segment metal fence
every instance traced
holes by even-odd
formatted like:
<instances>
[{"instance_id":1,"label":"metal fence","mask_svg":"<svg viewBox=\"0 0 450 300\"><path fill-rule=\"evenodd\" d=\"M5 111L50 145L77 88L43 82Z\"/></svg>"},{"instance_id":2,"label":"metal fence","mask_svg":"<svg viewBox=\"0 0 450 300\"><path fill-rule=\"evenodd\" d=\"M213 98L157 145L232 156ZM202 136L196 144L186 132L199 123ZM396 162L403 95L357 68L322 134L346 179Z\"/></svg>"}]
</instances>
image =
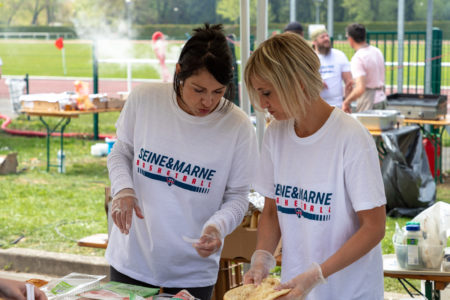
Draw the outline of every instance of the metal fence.
<instances>
[{"instance_id":1,"label":"metal fence","mask_svg":"<svg viewBox=\"0 0 450 300\"><path fill-rule=\"evenodd\" d=\"M426 31L412 31L404 33L404 42L403 47L404 51L403 74L403 82L402 89L398 91L397 86L397 76L399 67L398 60L398 44L396 32L367 32L367 39L370 44L379 48L383 53L385 60L385 72L386 92L388 95L394 93L424 94L425 88L426 43ZM433 28L432 56L430 61L432 65L431 86L431 93L445 95L450 101L450 41L442 41L442 33L439 29ZM442 137L442 170L448 174L450 173L450 126L448 126ZM341 40L335 40L332 47L342 50L350 60L353 55L354 51L349 45L347 41ZM448 114L450 114L450 104L448 107Z\"/></svg>"}]
</instances>

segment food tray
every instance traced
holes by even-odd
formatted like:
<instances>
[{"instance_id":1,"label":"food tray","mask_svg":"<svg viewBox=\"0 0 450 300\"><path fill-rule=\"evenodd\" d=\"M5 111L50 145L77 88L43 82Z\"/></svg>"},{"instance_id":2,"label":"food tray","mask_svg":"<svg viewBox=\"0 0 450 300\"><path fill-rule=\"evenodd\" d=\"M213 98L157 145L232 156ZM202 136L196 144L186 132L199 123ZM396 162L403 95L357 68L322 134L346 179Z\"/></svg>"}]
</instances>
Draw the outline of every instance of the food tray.
<instances>
[{"instance_id":1,"label":"food tray","mask_svg":"<svg viewBox=\"0 0 450 300\"><path fill-rule=\"evenodd\" d=\"M398 111L394 110L368 110L363 112L358 113L354 113L351 115L358 120L369 130L388 130L393 128L397 122L397 116L399 115Z\"/></svg>"}]
</instances>

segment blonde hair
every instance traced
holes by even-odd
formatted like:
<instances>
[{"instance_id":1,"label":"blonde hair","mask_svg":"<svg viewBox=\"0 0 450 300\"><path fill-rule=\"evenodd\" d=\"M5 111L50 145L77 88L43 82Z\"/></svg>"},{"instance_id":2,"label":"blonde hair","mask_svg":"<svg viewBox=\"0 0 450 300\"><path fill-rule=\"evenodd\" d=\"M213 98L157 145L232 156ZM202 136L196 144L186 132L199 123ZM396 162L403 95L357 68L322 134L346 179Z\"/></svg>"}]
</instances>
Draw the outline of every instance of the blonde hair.
<instances>
[{"instance_id":1,"label":"blonde hair","mask_svg":"<svg viewBox=\"0 0 450 300\"><path fill-rule=\"evenodd\" d=\"M251 78L258 77L263 80L270 82L274 87L280 101L281 106L288 117L296 119L305 115L306 111L306 105L320 98L320 93L323 87L322 79L319 72L320 62L318 56L307 42L300 35L290 32L286 32L272 37L260 44L250 57L245 67L244 78L248 91L252 105L258 110L262 111L258 94L256 90L251 83Z\"/></svg>"}]
</instances>

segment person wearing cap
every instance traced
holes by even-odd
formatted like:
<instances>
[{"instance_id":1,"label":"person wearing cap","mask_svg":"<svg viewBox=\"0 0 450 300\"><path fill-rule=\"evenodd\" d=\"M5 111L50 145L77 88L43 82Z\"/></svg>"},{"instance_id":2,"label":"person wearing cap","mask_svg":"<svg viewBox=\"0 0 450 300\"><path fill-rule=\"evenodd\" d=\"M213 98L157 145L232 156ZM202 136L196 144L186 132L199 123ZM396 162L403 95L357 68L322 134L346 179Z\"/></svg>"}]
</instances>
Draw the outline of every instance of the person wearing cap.
<instances>
[{"instance_id":1,"label":"person wearing cap","mask_svg":"<svg viewBox=\"0 0 450 300\"><path fill-rule=\"evenodd\" d=\"M351 71L353 79L355 83L354 87L351 93L347 95L343 103L343 110L349 113L352 112L351 103L356 101L356 107L355 112L359 112L374 109L384 109L386 106L386 96L384 91L385 75L385 62L382 52L377 48L366 43L366 30L364 26L360 24L354 23L346 27L346 35L348 42L352 48L356 51L351 60Z\"/></svg>"},{"instance_id":2,"label":"person wearing cap","mask_svg":"<svg viewBox=\"0 0 450 300\"><path fill-rule=\"evenodd\" d=\"M299 22L295 21L293 21L286 25L286 26L283 31L284 32L293 32L298 34L303 37L304 37L304 34L303 27Z\"/></svg>"},{"instance_id":3,"label":"person wearing cap","mask_svg":"<svg viewBox=\"0 0 450 300\"><path fill-rule=\"evenodd\" d=\"M320 72L323 82L324 87L321 93L321 97L329 104L341 108L344 97L343 81L345 84L345 95L347 95L351 90L353 84L349 60L343 52L337 49L332 48L329 34L325 28L320 28L312 32L311 37L313 47L319 58L320 62Z\"/></svg>"},{"instance_id":4,"label":"person wearing cap","mask_svg":"<svg viewBox=\"0 0 450 300\"><path fill-rule=\"evenodd\" d=\"M161 77L163 81L164 82L168 82L170 79L170 74L167 67L165 63L165 58L167 47L167 42L163 33L159 31L157 31L153 33L152 38L152 47L159 62L161 69Z\"/></svg>"}]
</instances>

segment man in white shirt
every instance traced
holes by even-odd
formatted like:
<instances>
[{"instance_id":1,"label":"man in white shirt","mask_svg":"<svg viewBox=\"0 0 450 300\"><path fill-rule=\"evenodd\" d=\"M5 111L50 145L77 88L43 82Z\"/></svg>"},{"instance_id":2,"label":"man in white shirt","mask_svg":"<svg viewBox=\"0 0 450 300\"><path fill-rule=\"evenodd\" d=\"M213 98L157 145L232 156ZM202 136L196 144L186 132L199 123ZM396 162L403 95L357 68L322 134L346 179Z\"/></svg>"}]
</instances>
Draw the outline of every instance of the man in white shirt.
<instances>
[{"instance_id":1,"label":"man in white shirt","mask_svg":"<svg viewBox=\"0 0 450 300\"><path fill-rule=\"evenodd\" d=\"M343 81L345 84L345 95L349 94L351 90L353 82L348 59L342 51L332 48L330 38L326 29L323 27L312 32L311 37L313 47L320 60L320 73L323 80L324 88L321 93L321 97L329 104L341 108L344 96L344 92Z\"/></svg>"},{"instance_id":2,"label":"man in white shirt","mask_svg":"<svg viewBox=\"0 0 450 300\"><path fill-rule=\"evenodd\" d=\"M351 102L356 101L356 108L355 112L359 112L372 109L384 109L386 106L386 96L384 92L385 74L384 59L383 55L379 49L366 43L366 31L363 25L355 23L347 26L346 35L350 46L356 51L351 60L351 71L355 85L351 93L345 98L342 109L349 113L353 111L350 106Z\"/></svg>"}]
</instances>

